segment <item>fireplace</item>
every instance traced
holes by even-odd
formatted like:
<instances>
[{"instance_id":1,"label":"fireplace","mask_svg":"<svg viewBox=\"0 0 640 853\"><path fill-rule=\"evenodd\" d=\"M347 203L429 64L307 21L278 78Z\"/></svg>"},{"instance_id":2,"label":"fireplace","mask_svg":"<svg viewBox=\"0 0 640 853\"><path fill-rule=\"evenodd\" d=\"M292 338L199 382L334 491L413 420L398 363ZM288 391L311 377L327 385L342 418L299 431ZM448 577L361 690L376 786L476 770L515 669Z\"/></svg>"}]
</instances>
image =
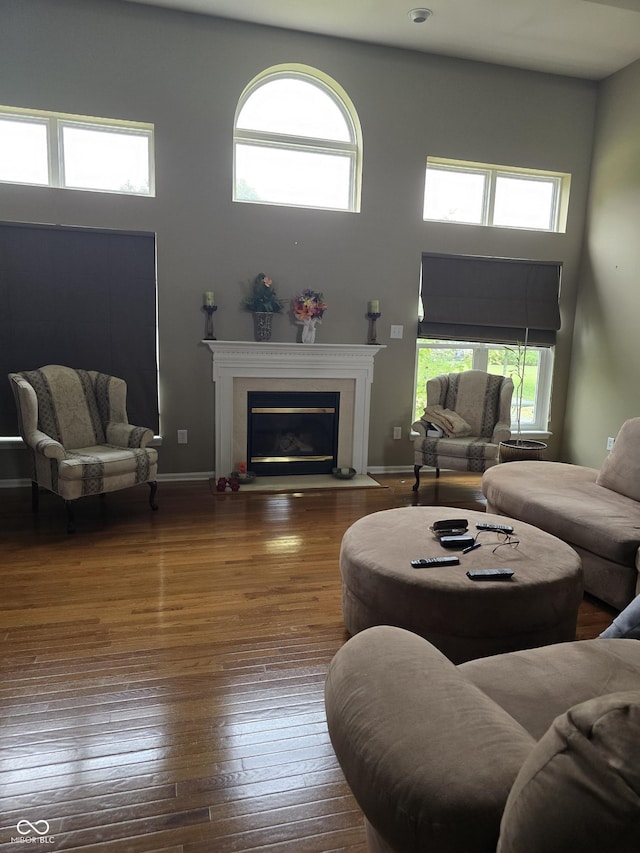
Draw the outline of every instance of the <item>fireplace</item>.
<instances>
[{"instance_id":1,"label":"fireplace","mask_svg":"<svg viewBox=\"0 0 640 853\"><path fill-rule=\"evenodd\" d=\"M330 392L281 391L250 391L248 395L247 414L247 458L250 469L259 475L320 474L330 473L337 464L340 393Z\"/></svg>"},{"instance_id":2,"label":"fireplace","mask_svg":"<svg viewBox=\"0 0 640 853\"><path fill-rule=\"evenodd\" d=\"M353 467L357 474L365 474L367 469L370 399L374 357L386 347L379 345L355 344L307 344L203 340L212 353L212 376L215 387L215 476L228 476L242 460L247 462L247 407L248 393L255 391L331 391L339 395L337 467Z\"/></svg>"}]
</instances>

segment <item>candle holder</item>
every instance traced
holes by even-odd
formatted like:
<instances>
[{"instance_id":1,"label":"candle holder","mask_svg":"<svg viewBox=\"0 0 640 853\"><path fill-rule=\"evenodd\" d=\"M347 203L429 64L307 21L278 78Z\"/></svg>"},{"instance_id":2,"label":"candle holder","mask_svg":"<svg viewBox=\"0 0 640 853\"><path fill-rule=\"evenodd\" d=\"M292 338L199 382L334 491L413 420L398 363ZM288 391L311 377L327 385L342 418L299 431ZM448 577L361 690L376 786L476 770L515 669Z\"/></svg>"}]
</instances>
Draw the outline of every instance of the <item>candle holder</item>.
<instances>
[{"instance_id":1,"label":"candle holder","mask_svg":"<svg viewBox=\"0 0 640 853\"><path fill-rule=\"evenodd\" d=\"M368 337L367 344L377 344L376 331L376 320L381 316L381 312L367 312L367 316L369 320Z\"/></svg>"},{"instance_id":2,"label":"candle holder","mask_svg":"<svg viewBox=\"0 0 640 853\"><path fill-rule=\"evenodd\" d=\"M202 310L204 310L207 315L205 323L205 340L215 340L213 322L213 313L217 311L218 305L203 305Z\"/></svg>"}]
</instances>

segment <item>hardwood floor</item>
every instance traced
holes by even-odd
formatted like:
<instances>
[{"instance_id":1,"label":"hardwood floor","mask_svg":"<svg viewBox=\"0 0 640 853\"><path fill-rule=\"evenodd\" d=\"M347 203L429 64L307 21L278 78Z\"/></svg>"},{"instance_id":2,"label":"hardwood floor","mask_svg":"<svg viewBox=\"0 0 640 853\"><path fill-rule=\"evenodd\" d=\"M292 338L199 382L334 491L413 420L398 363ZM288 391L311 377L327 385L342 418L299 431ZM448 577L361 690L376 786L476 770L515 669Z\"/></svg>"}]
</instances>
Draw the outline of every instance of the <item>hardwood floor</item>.
<instances>
[{"instance_id":1,"label":"hardwood floor","mask_svg":"<svg viewBox=\"0 0 640 853\"><path fill-rule=\"evenodd\" d=\"M35 839L48 823L47 850L179 853L237 853L260 850L281 853L363 853L365 846L361 815L344 781L330 745L324 718L323 687L328 662L347 637L342 623L338 559L341 536L349 525L367 513L418 502L473 509L483 506L479 476L444 472L437 483L426 473L418 499L411 491L412 479L393 475L377 478L388 488L278 494L214 493L207 482L160 486L160 512L149 512L146 489L132 489L78 504L76 535L66 535L63 505L56 497L42 494L39 519L32 520L29 489L3 490L0 517L2 592L0 611L3 675L1 690L0 851L17 849L17 838ZM611 620L613 611L591 600L581 608L579 638L595 637Z\"/></svg>"}]
</instances>

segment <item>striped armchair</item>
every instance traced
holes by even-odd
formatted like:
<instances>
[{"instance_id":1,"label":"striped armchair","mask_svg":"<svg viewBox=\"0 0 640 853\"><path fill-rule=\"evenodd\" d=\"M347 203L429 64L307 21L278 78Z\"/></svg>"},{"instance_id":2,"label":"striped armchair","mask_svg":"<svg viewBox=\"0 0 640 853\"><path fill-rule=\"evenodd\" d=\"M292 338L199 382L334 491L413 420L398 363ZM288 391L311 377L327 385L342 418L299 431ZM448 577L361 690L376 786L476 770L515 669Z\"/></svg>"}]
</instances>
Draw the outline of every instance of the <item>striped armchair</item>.
<instances>
[{"instance_id":1,"label":"striped armchair","mask_svg":"<svg viewBox=\"0 0 640 853\"><path fill-rule=\"evenodd\" d=\"M514 387L512 379L478 370L441 375L427 381L427 406L421 419L412 424L414 449L414 469L416 480L412 490L417 491L420 483L419 472L423 465L435 467L438 478L440 468L468 471L481 472L498 463L499 442L510 439L511 403ZM440 434L428 435L439 432L431 427L440 426Z\"/></svg>"},{"instance_id":2,"label":"striped armchair","mask_svg":"<svg viewBox=\"0 0 640 853\"><path fill-rule=\"evenodd\" d=\"M126 409L126 383L121 379L92 371L79 370L59 365L49 365L36 370L8 374L16 402L20 435L32 453L32 509L37 512L39 487L43 487L64 499L67 511L68 531L74 531L74 502L81 497L109 492L147 482L150 487L150 504L152 509L157 510L156 496L157 450L146 446L153 437L153 430L128 424Z\"/></svg>"}]
</instances>

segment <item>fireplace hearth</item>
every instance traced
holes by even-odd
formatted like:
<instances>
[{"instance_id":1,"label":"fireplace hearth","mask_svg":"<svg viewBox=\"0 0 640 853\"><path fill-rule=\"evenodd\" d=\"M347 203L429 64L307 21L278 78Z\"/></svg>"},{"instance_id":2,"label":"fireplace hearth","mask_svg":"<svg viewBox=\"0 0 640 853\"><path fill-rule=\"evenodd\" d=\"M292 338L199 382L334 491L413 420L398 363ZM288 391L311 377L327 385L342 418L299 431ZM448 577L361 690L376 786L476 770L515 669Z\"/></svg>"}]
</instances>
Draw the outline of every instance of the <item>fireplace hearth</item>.
<instances>
[{"instance_id":1,"label":"fireplace hearth","mask_svg":"<svg viewBox=\"0 0 640 853\"><path fill-rule=\"evenodd\" d=\"M337 464L338 436L340 394L331 392L273 391L253 391L248 394L247 457L250 469L259 475L271 476L330 473Z\"/></svg>"}]
</instances>

